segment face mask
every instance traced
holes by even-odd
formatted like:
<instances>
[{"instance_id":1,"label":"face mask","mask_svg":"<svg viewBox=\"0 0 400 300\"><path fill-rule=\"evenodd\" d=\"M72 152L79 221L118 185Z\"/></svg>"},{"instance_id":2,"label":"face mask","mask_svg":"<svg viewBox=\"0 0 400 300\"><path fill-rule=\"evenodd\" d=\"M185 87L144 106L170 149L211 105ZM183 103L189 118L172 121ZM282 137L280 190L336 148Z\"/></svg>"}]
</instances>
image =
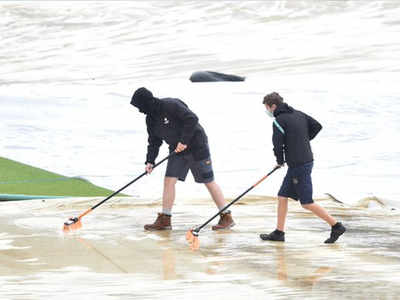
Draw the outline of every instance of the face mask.
<instances>
[{"instance_id":1,"label":"face mask","mask_svg":"<svg viewBox=\"0 0 400 300\"><path fill-rule=\"evenodd\" d=\"M268 110L265 111L268 116L272 118L274 118L274 117L273 113Z\"/></svg>"}]
</instances>

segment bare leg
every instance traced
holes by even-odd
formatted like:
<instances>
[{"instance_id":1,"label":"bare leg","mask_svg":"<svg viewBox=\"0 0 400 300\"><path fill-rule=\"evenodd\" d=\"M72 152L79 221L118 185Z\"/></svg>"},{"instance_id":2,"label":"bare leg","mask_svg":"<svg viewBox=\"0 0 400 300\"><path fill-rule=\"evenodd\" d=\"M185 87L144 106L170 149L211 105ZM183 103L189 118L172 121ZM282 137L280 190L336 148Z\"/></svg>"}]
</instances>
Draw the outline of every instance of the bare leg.
<instances>
[{"instance_id":1,"label":"bare leg","mask_svg":"<svg viewBox=\"0 0 400 300\"><path fill-rule=\"evenodd\" d=\"M269 234L260 234L260 238L263 240L278 241L284 242L285 240L285 232L284 234L285 228L285 223L288 210L288 198L286 197L278 196L277 217L277 225L276 230L275 230Z\"/></svg>"},{"instance_id":2,"label":"bare leg","mask_svg":"<svg viewBox=\"0 0 400 300\"><path fill-rule=\"evenodd\" d=\"M222 191L218 184L214 181L213 181L209 183L205 183L206 186L211 196L219 209L222 209L225 205L226 207L226 202L223 195Z\"/></svg>"},{"instance_id":3,"label":"bare leg","mask_svg":"<svg viewBox=\"0 0 400 300\"><path fill-rule=\"evenodd\" d=\"M171 211L174 203L175 197L175 186L178 179L174 177L165 177L164 180L164 186L162 203L163 211Z\"/></svg>"},{"instance_id":4,"label":"bare leg","mask_svg":"<svg viewBox=\"0 0 400 300\"><path fill-rule=\"evenodd\" d=\"M221 189L218 184L214 181L205 184L208 190L219 210L222 210L227 204L225 200ZM235 224L232 218L231 213L226 210L224 212L220 214L220 219L217 225L212 226L212 230L217 230L228 229L235 225Z\"/></svg>"},{"instance_id":5,"label":"bare leg","mask_svg":"<svg viewBox=\"0 0 400 300\"><path fill-rule=\"evenodd\" d=\"M277 220L277 229L284 232L285 227L285 223L288 209L288 199L289 198L285 197L278 196L278 204L277 213L278 211Z\"/></svg>"},{"instance_id":6,"label":"bare leg","mask_svg":"<svg viewBox=\"0 0 400 300\"><path fill-rule=\"evenodd\" d=\"M325 209L319 205L315 203L311 203L313 204L308 204L302 205L305 209L309 210L315 214L315 215L324 220L332 226L336 224L337 222L333 217L329 215Z\"/></svg>"}]
</instances>

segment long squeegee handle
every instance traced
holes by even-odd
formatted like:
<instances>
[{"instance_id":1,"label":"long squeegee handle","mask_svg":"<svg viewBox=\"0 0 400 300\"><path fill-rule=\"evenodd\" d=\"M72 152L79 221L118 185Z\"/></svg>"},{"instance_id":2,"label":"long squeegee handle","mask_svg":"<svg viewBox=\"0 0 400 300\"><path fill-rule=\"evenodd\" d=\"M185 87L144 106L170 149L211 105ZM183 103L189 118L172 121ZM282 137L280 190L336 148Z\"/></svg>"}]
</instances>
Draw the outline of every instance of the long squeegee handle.
<instances>
[{"instance_id":1,"label":"long squeegee handle","mask_svg":"<svg viewBox=\"0 0 400 300\"><path fill-rule=\"evenodd\" d=\"M230 207L232 205L236 202L251 190L259 184L274 172L278 169L280 168L280 166L276 166L275 168L257 182L240 195L235 199L227 205L220 210L212 217L206 222L198 228L194 229L197 233L204 227L209 223L215 218Z\"/></svg>"},{"instance_id":2,"label":"long squeegee handle","mask_svg":"<svg viewBox=\"0 0 400 300\"><path fill-rule=\"evenodd\" d=\"M106 198L94 206L89 209L92 210L93 210L108 200L114 196L119 193L130 185L132 184L148 173L146 171L140 175L124 186L115 192L110 195ZM153 170L155 168L171 157L176 154L176 152L172 152L166 157L157 163L153 166Z\"/></svg>"}]
</instances>

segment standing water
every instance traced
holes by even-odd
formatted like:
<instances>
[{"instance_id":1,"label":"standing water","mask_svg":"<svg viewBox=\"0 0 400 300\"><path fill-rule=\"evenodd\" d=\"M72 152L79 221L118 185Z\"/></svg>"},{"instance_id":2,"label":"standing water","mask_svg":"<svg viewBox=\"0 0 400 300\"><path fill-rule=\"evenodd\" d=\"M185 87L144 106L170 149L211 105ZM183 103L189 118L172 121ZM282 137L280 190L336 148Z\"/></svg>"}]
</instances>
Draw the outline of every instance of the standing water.
<instances>
[{"instance_id":1,"label":"standing water","mask_svg":"<svg viewBox=\"0 0 400 300\"><path fill-rule=\"evenodd\" d=\"M123 2L5 2L0 4L0 52L1 156L70 176L81 176L98 185L116 190L144 171L147 138L144 117L128 103L135 88L146 86L157 97L181 97L198 116L209 137L216 180L230 200L248 188L275 166L271 140L272 124L265 114L261 98L273 91L279 92L290 105L311 115L322 123L323 129L312 143L315 160L313 175L315 198L349 228L337 244L329 246L322 243L329 233L329 227L306 212L295 202L290 203L286 244L260 242L257 234L275 229L275 196L286 170L277 171L232 209L237 225L231 232L215 233L206 228L201 235L201 252L191 252L186 246L183 233L192 226L203 223L216 211L204 186L196 184L189 175L186 184L178 184L172 233L145 233L142 226L152 220L159 209L165 165L127 189L130 199L113 199L85 218L82 230L67 237L60 233L63 222L70 216L80 213L101 199L74 199L43 202L1 203L0 262L0 294L2 299L30 299L79 296L100 299L212 298L230 297L236 299L251 295L252 299L303 297L312 299L365 297L395 298L400 290L397 277L400 267L397 246L400 242L399 201L400 149L397 144L400 128L400 107L398 86L400 45L400 4L392 1L205 1L133 1ZM246 76L245 82L191 83L188 79L193 71L209 70ZM166 145L161 148L159 159L167 155ZM327 193L342 201L336 203Z\"/></svg>"}]
</instances>

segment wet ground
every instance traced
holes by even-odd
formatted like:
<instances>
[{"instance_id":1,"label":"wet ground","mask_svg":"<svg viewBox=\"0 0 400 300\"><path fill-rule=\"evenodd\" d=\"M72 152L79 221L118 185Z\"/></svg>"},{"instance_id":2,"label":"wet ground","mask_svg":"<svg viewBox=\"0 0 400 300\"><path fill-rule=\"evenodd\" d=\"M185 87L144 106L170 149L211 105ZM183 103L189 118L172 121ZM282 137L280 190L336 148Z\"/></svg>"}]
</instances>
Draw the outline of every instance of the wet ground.
<instances>
[{"instance_id":1,"label":"wet ground","mask_svg":"<svg viewBox=\"0 0 400 300\"><path fill-rule=\"evenodd\" d=\"M275 228L275 200L255 196L245 199L232 209L237 225L231 230L222 232L213 232L209 225L200 232L200 250L194 252L190 250L185 239L186 230L204 222L216 212L209 200L178 201L173 218L173 230L162 232L145 232L142 225L152 222L159 207L159 202L118 199L105 204L83 218L83 228L71 234L64 234L61 229L64 221L69 217L78 215L99 200L78 199L65 200L9 202L0 204L0 299L72 299L215 299L286 299L290 298L331 299L365 298L394 299L400 292L400 255L398 249L400 242L400 220L397 212L378 205L374 208L360 207L347 207L328 199L318 201L347 226L348 230L333 246L322 243L330 235L328 226L304 210L294 200L290 204L285 243L267 242L259 240L259 233L268 232Z\"/></svg>"}]
</instances>

